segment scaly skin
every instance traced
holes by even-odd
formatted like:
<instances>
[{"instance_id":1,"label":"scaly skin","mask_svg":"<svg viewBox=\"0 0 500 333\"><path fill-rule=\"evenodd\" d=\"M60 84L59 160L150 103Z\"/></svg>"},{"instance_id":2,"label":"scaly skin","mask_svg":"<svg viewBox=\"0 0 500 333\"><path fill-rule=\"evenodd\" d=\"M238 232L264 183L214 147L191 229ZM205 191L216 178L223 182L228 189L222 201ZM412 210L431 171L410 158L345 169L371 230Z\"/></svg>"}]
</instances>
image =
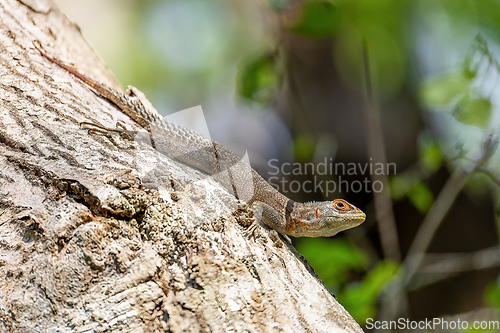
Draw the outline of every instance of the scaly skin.
<instances>
[{"instance_id":1,"label":"scaly skin","mask_svg":"<svg viewBox=\"0 0 500 333\"><path fill-rule=\"evenodd\" d=\"M330 201L311 203L301 203L295 202L278 192L244 161L237 155L214 141L209 139L194 131L164 120L140 91L132 87L127 90L128 94L123 94L112 89L77 71L74 67L48 55L42 48L38 41L33 41L35 48L46 58L77 77L93 89L100 95L113 103L137 123L151 133L156 149L171 156L184 163L212 176L237 198L246 202L252 207L256 217L269 227L280 233L296 237L330 237L341 231L355 227L362 223L366 216L361 210L341 199ZM118 131L105 128L108 131Z\"/></svg>"}]
</instances>

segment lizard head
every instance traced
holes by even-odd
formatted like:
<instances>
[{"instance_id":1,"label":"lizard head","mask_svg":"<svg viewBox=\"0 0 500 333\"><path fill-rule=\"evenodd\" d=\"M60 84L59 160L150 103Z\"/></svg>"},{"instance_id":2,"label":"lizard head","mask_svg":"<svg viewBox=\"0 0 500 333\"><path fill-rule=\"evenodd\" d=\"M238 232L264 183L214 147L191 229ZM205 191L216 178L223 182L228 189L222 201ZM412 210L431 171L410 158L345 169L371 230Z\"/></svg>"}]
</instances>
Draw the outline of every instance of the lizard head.
<instances>
[{"instance_id":1,"label":"lizard head","mask_svg":"<svg viewBox=\"0 0 500 333\"><path fill-rule=\"evenodd\" d=\"M328 237L333 236L339 232L358 226L365 220L366 216L362 211L353 205L342 199L336 199L332 201L318 202L312 202L300 204L296 204L291 215L291 224L295 227L292 235L296 237Z\"/></svg>"}]
</instances>

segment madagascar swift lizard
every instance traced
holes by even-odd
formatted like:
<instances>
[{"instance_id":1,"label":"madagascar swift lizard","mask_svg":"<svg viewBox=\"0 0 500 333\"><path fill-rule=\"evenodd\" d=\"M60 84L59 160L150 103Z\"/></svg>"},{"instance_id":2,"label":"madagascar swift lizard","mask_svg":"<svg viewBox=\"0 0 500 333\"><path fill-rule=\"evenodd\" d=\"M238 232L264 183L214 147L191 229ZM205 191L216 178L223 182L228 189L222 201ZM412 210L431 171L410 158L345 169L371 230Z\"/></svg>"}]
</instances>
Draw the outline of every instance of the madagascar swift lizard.
<instances>
[{"instance_id":1,"label":"madagascar swift lizard","mask_svg":"<svg viewBox=\"0 0 500 333\"><path fill-rule=\"evenodd\" d=\"M35 48L46 58L77 77L90 87L99 95L105 98L114 104L125 114L150 133L155 132L155 148L163 153L170 155L190 166L198 169L212 176L228 190L238 198L237 188L247 188L253 189L252 194L247 201L254 213L255 217L269 227L280 233L296 237L327 237L332 236L344 230L359 226L365 219L366 215L359 209L342 199L336 199L332 201L301 203L295 202L283 195L267 182L237 155L216 142L205 137L197 132L164 120L140 91L130 86L131 93L123 94L108 87L81 73L75 68L47 54L42 48L38 41L33 41ZM105 129L109 131L130 132L123 130L117 130Z\"/></svg>"}]
</instances>

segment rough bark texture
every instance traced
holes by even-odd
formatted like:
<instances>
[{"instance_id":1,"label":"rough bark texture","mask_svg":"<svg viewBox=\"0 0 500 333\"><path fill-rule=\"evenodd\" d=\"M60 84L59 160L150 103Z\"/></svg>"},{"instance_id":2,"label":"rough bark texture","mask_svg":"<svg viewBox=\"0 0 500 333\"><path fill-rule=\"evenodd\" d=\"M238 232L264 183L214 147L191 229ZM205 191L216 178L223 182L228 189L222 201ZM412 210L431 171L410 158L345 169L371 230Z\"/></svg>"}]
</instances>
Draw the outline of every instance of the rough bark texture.
<instances>
[{"instance_id":1,"label":"rough bark texture","mask_svg":"<svg viewBox=\"0 0 500 333\"><path fill-rule=\"evenodd\" d=\"M328 291L305 261L284 238L264 228L259 228L256 240L245 237L245 227L251 219L247 210L241 209L232 214L225 214L222 203L237 204L223 188L202 174L159 153L145 143L128 141L118 135L110 136L89 132L79 126L83 120L112 127L120 120L127 128L138 129L134 123L107 101L97 96L85 85L41 56L31 43L37 38L54 55L74 64L83 72L115 88L120 87L82 38L78 28L56 9L52 1L2 0L0 4L0 55L1 59L0 90L0 332L95 332L210 331L263 332L278 331L301 332L361 332L360 328Z\"/></svg>"}]
</instances>

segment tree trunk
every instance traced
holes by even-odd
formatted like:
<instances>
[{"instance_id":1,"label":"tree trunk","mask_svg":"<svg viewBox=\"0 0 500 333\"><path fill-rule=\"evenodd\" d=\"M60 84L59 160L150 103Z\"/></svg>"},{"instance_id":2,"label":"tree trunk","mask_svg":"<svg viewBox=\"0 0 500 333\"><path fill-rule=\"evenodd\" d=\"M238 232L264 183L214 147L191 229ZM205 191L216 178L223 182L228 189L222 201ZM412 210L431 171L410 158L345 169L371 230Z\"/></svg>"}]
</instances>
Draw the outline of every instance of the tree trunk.
<instances>
[{"instance_id":1,"label":"tree trunk","mask_svg":"<svg viewBox=\"0 0 500 333\"><path fill-rule=\"evenodd\" d=\"M0 4L1 35L0 132L0 332L91 332L216 331L362 332L357 324L328 291L312 270L286 239L267 229L259 228L255 239L245 236L245 227L252 217L244 207L226 215L228 208L238 204L220 185L201 173L160 154L145 142L132 142L121 136L90 132L79 125L85 121L113 128L118 120L127 128L139 130L138 126L108 101L98 96L79 80L41 56L31 42L38 39L49 53L78 67L80 71L116 89L120 87L81 36L77 27L61 14L50 0L2 0Z\"/></svg>"}]
</instances>

